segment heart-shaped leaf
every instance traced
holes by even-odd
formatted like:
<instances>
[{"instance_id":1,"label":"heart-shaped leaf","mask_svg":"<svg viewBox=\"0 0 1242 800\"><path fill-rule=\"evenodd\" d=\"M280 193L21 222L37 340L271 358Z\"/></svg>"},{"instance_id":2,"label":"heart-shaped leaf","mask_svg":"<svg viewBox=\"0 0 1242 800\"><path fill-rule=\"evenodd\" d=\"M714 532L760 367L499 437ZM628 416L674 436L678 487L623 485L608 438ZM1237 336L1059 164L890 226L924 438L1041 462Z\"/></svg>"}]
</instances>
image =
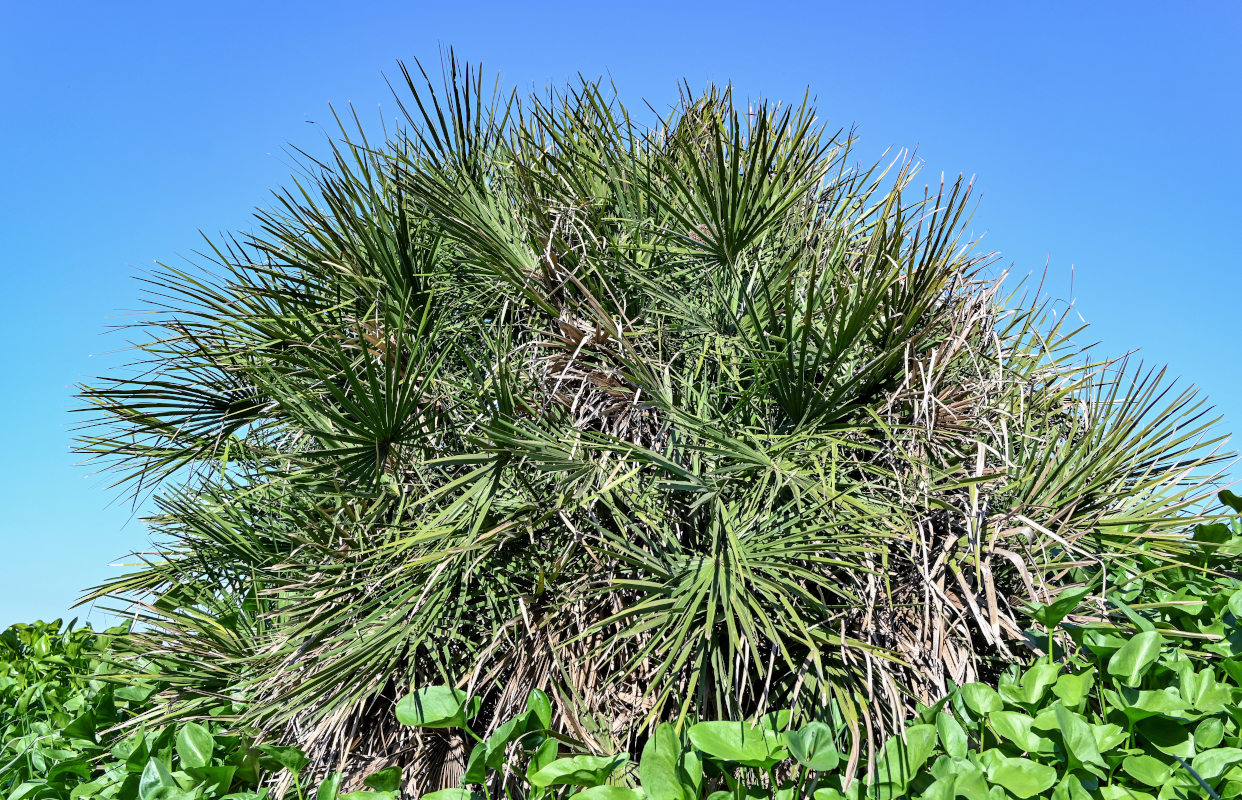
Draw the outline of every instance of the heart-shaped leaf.
<instances>
[{"instance_id":1,"label":"heart-shaped leaf","mask_svg":"<svg viewBox=\"0 0 1242 800\"><path fill-rule=\"evenodd\" d=\"M1142 631L1128 641L1108 660L1107 672L1118 679L1125 687L1139 687L1143 676L1158 658L1164 639L1159 631Z\"/></svg>"},{"instance_id":2,"label":"heart-shaped leaf","mask_svg":"<svg viewBox=\"0 0 1242 800\"><path fill-rule=\"evenodd\" d=\"M533 716L533 720L538 722L540 729L547 730L551 727L552 709L550 699L546 693L538 689L534 689L528 694L527 709Z\"/></svg>"},{"instance_id":3,"label":"heart-shaped leaf","mask_svg":"<svg viewBox=\"0 0 1242 800\"><path fill-rule=\"evenodd\" d=\"M967 706L972 710L981 715L985 715L991 712L1003 710L1003 703L999 694L989 686L979 683L969 683L960 687L960 693Z\"/></svg>"},{"instance_id":4,"label":"heart-shaped leaf","mask_svg":"<svg viewBox=\"0 0 1242 800\"><path fill-rule=\"evenodd\" d=\"M571 785L587 787L597 786L604 783L612 773L626 762L627 756L623 754L615 756L600 756L580 755L555 760L528 777L532 785L540 788L559 785Z\"/></svg>"},{"instance_id":5,"label":"heart-shaped leaf","mask_svg":"<svg viewBox=\"0 0 1242 800\"><path fill-rule=\"evenodd\" d=\"M206 767L210 762L215 742L211 733L204 727L198 723L190 722L180 728L176 735L176 750L181 762L182 767Z\"/></svg>"},{"instance_id":6,"label":"heart-shaped leaf","mask_svg":"<svg viewBox=\"0 0 1242 800\"><path fill-rule=\"evenodd\" d=\"M464 691L446 686L429 686L412 692L400 700L397 704L395 712L398 721L408 726L434 729L464 726L469 713L471 705L469 696Z\"/></svg>"},{"instance_id":7,"label":"heart-shaped leaf","mask_svg":"<svg viewBox=\"0 0 1242 800\"><path fill-rule=\"evenodd\" d=\"M1174 771L1174 767L1150 755L1131 755L1124 758L1121 765L1123 771L1142 784L1152 787L1162 787L1168 780Z\"/></svg>"},{"instance_id":8,"label":"heart-shaped leaf","mask_svg":"<svg viewBox=\"0 0 1242 800\"><path fill-rule=\"evenodd\" d=\"M682 755L682 743L671 723L661 723L655 730L643 748L639 764L639 773L641 785L649 800L697 800L690 796L679 773L679 767Z\"/></svg>"},{"instance_id":9,"label":"heart-shaped leaf","mask_svg":"<svg viewBox=\"0 0 1242 800\"><path fill-rule=\"evenodd\" d=\"M834 743L834 733L831 727L821 722L815 721L807 724L797 731L790 731L785 734L785 743L790 753L801 765L817 771L833 770L840 763L840 754Z\"/></svg>"},{"instance_id":10,"label":"heart-shaped leaf","mask_svg":"<svg viewBox=\"0 0 1242 800\"><path fill-rule=\"evenodd\" d=\"M741 765L765 769L778 763L787 756L787 752L780 742L780 735L763 728L752 727L741 721L709 721L695 724L689 730L690 741L700 750L713 758Z\"/></svg>"},{"instance_id":11,"label":"heart-shaped leaf","mask_svg":"<svg viewBox=\"0 0 1242 800\"><path fill-rule=\"evenodd\" d=\"M310 760L299 748L288 746L261 745L260 749L269 759L295 774L299 774Z\"/></svg>"},{"instance_id":12,"label":"heart-shaped leaf","mask_svg":"<svg viewBox=\"0 0 1242 800\"><path fill-rule=\"evenodd\" d=\"M1242 761L1242 749L1230 747L1212 749L1195 755L1191 763L1192 768L1204 779L1211 781L1223 774L1227 768Z\"/></svg>"},{"instance_id":13,"label":"heart-shaped leaf","mask_svg":"<svg viewBox=\"0 0 1242 800\"><path fill-rule=\"evenodd\" d=\"M941 745L947 754L953 758L962 758L966 755L968 740L964 729L954 716L948 712L937 715L935 723Z\"/></svg>"},{"instance_id":14,"label":"heart-shaped leaf","mask_svg":"<svg viewBox=\"0 0 1242 800\"><path fill-rule=\"evenodd\" d=\"M402 779L402 771L400 766L391 766L373 773L364 780L364 786L384 792L396 792L400 790Z\"/></svg>"},{"instance_id":15,"label":"heart-shaped leaf","mask_svg":"<svg viewBox=\"0 0 1242 800\"><path fill-rule=\"evenodd\" d=\"M1036 603L1029 604L1027 610L1031 617L1050 630L1055 629L1080 603L1091 591L1086 587L1074 587L1063 590L1052 602L1046 604Z\"/></svg>"},{"instance_id":16,"label":"heart-shaped leaf","mask_svg":"<svg viewBox=\"0 0 1242 800\"><path fill-rule=\"evenodd\" d=\"M1057 771L1052 767L1024 758L1004 758L993 769L989 770L988 777L991 782L1003 787L1012 794L1024 800L1040 794L1053 786L1057 779Z\"/></svg>"}]
</instances>

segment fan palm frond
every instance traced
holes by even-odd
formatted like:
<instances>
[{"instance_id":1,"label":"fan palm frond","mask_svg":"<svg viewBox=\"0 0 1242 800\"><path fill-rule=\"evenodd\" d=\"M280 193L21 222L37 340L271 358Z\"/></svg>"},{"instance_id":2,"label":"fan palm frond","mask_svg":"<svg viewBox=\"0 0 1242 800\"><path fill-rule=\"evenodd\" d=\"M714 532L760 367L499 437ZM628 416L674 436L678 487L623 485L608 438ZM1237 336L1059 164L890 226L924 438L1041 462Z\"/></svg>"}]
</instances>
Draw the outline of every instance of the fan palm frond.
<instances>
[{"instance_id":1,"label":"fan palm frond","mask_svg":"<svg viewBox=\"0 0 1242 800\"><path fill-rule=\"evenodd\" d=\"M438 770L461 743L397 730L380 711L411 684L455 682L485 697L484 727L509 716L537 686L560 698L560 728L597 750L638 747L647 724L687 716L748 716L787 706L806 719L831 713L850 723L857 758L950 684L995 673L1027 646L1019 606L1057 594L1081 564L1124 558L1138 546L1177 558L1180 531L1210 489L1220 455L1201 401L1157 372L1089 355L1044 302L1007 296L964 234L972 200L967 182L916 192L914 162L867 170L852 166L851 137L828 133L809 104L738 108L728 88L691 95L652 129L640 128L616 99L593 81L523 103L452 60L441 88L403 67L400 96L408 125L378 145L353 131L260 217L254 235L213 246L200 270L166 269L149 279L153 313L139 322L138 366L82 389L91 414L80 444L134 493L155 492L160 551L89 595L141 603L147 645L179 679L171 713L203 714L223 697L237 699L241 722L307 746L324 770L362 753L370 764L420 764L424 790L454 779Z\"/></svg>"}]
</instances>

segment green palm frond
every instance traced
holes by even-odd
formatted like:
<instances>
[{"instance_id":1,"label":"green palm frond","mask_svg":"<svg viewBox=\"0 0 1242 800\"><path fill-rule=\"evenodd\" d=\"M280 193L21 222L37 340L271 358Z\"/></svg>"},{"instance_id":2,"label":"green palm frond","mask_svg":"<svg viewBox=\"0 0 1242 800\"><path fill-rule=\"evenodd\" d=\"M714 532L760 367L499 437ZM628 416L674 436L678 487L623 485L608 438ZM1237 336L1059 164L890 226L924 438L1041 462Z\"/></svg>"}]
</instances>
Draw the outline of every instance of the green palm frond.
<instances>
[{"instance_id":1,"label":"green palm frond","mask_svg":"<svg viewBox=\"0 0 1242 800\"><path fill-rule=\"evenodd\" d=\"M1220 453L1201 399L1131 362L1091 358L1047 303L1006 293L964 235L972 201L966 182L915 192L916 164L855 168L850 137L828 133L809 104L738 107L729 89L708 89L645 129L597 82L526 100L484 84L480 70L449 61L443 87L404 67L399 95L407 125L379 143L342 121L342 139L258 217L255 234L211 245L200 269L165 269L148 280L152 313L139 322L136 367L82 388L89 415L80 444L134 494L155 493L158 551L89 595L138 604L148 645L178 678L172 713L205 714L222 697L247 700L241 721L308 747L324 769L352 755L429 765L457 745L393 730L377 710L413 683L455 682L485 697L484 720L504 720L536 686L560 698L561 729L601 750L637 747L648 723L687 716L757 715L778 707L848 719L861 749L899 727L916 703L1001 668L1026 646L1020 606L1055 594L1079 565L1154 553L1176 560L1180 534L1211 490Z\"/></svg>"}]
</instances>

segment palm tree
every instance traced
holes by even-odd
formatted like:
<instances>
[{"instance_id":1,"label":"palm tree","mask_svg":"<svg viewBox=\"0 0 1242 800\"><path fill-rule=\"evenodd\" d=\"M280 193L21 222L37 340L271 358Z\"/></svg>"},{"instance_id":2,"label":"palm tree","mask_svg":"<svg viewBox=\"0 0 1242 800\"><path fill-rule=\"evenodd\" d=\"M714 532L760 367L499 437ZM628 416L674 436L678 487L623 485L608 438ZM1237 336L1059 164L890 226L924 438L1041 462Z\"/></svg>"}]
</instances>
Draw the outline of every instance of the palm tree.
<instances>
[{"instance_id":1,"label":"palm tree","mask_svg":"<svg viewBox=\"0 0 1242 800\"><path fill-rule=\"evenodd\" d=\"M529 99L485 89L479 71L450 60L442 87L402 67L404 128L373 145L357 126L257 219L256 233L217 243L195 269L164 268L149 279L151 312L137 323L139 367L82 389L92 415L80 442L136 496L153 494L158 551L88 595L137 604L146 623L143 644L181 685L179 713L206 713L222 696L246 700L240 721L308 747L320 765L412 763L423 787L452 784L459 741L397 732L388 709L412 685L453 682L484 698L483 728L507 717L535 686L556 696L562 730L601 751L637 747L653 720L751 716L779 707L837 723L857 762L914 709L957 683L992 675L1028 648L1021 609L1081 579L1081 567L1143 550L1176 559L1186 515L1206 496L1214 476L1202 401L1126 361L1091 359L1047 301L1005 293L989 258L963 238L971 188L961 180L917 193L914 161L866 169L853 164L850 136L826 131L810 105L737 104L729 89L709 88L645 127L595 81Z\"/></svg>"}]
</instances>

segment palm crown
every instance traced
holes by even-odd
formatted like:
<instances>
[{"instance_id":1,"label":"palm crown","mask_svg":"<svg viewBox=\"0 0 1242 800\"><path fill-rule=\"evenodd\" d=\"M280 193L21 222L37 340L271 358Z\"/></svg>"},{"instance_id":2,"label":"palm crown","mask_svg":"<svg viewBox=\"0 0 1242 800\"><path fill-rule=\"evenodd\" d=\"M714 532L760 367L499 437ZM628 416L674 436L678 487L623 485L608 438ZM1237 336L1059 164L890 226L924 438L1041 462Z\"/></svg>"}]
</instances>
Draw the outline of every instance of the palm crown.
<instances>
[{"instance_id":1,"label":"palm crown","mask_svg":"<svg viewBox=\"0 0 1242 800\"><path fill-rule=\"evenodd\" d=\"M379 735L390 700L412 684L452 681L484 696L486 717L502 721L538 686L560 697L561 728L602 750L629 746L651 720L759 714L778 706L846 721L860 750L898 727L915 702L997 668L1024 645L1020 603L1048 599L1087 565L1141 548L1177 555L1179 512L1200 500L1215 456L1202 450L1202 406L1191 391L1171 390L1159 374L1088 359L1044 305L1007 296L963 236L970 187L960 182L911 197L912 164L865 170L852 165L848 138L826 132L809 106L737 105L727 88L691 95L655 126L642 127L596 82L525 100L485 89L478 72L451 62L442 88L406 72L405 127L378 145L355 133L258 219L258 232L216 245L201 270L165 269L151 279L153 312L139 324L142 369L101 379L83 391L95 412L81 442L138 493L155 492L162 546L136 569L92 592L140 602L149 647L184 687L180 707L201 712L232 696L247 722L302 740L325 765L348 754L440 763L451 740L425 739L406 750Z\"/></svg>"}]
</instances>

